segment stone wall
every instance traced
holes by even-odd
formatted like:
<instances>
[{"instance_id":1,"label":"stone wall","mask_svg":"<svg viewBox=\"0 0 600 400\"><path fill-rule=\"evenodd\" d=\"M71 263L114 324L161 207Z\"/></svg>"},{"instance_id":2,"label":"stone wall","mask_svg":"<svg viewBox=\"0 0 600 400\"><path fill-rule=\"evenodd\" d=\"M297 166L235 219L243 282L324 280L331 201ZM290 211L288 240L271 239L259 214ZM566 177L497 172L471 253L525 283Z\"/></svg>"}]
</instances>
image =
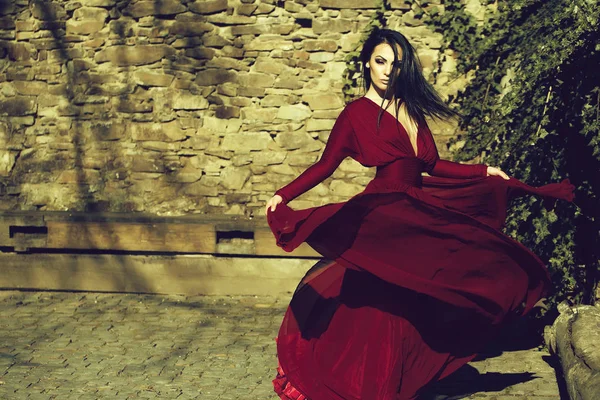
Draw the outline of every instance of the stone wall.
<instances>
[{"instance_id":1,"label":"stone wall","mask_svg":"<svg viewBox=\"0 0 600 400\"><path fill-rule=\"evenodd\" d=\"M347 53L354 51L364 29L380 6L378 0L197 0L124 0L5 0L0 5L0 210L134 211L169 215L192 213L261 214L265 200L318 159L337 115L343 107L342 80ZM441 35L432 33L403 0L389 0L386 15L389 28L402 30L417 48L427 75L442 61L435 85L445 94L456 90L465 80L449 80L454 68L452 53L439 54ZM299 207L344 200L362 189L374 173L347 159L333 176L294 202ZM435 131L442 155L454 127L444 126Z\"/></svg>"}]
</instances>

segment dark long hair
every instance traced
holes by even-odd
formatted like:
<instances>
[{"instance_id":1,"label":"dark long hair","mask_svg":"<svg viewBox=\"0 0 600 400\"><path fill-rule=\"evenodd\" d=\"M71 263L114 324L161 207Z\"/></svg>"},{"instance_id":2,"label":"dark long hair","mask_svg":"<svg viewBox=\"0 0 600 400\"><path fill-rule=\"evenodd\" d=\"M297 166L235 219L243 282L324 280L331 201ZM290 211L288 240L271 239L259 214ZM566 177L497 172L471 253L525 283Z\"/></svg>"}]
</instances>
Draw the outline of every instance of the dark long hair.
<instances>
[{"instance_id":1,"label":"dark long hair","mask_svg":"<svg viewBox=\"0 0 600 400\"><path fill-rule=\"evenodd\" d=\"M391 78L388 82L384 97L388 98L392 93L395 99L400 99L405 105L410 118L419 124L424 122L426 116L442 119L460 116L457 112L451 109L440 97L436 91L423 75L421 64L414 48L402 34L393 30L375 28L365 42L360 54L360 60L362 64L363 74L362 74L365 90L368 90L371 84L370 71L366 66L376 46L382 43L386 43L390 45L394 53L394 61L391 73ZM402 59L399 58L398 47L402 50ZM396 103L396 115L399 110L400 102Z\"/></svg>"}]
</instances>

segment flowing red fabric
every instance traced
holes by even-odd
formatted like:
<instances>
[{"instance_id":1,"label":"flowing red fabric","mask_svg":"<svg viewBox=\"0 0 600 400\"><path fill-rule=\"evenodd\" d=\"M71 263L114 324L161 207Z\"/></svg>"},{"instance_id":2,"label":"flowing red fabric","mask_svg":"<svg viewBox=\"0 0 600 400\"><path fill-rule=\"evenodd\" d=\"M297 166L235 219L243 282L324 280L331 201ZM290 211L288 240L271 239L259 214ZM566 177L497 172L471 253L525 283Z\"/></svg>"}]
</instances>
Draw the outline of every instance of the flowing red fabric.
<instances>
[{"instance_id":1,"label":"flowing red fabric","mask_svg":"<svg viewBox=\"0 0 600 400\"><path fill-rule=\"evenodd\" d=\"M505 221L507 202L514 196L536 194L548 199L573 200L573 186L567 181L535 188L511 178L487 177L485 165L464 165L440 159L428 126L419 127L416 144L411 143L408 134L391 114L384 112L377 129L379 106L366 97L349 104L337 119L321 159L279 192L285 202L268 214L268 221L279 246L290 252L305 241L324 257L302 279L285 314L277 339L278 371L273 383L276 393L285 400L388 400L415 399L425 385L443 378L471 360L502 320L528 312L550 287L546 267L532 252L500 231ZM352 157L364 165L377 167L377 174L363 192L344 202L295 211L285 204L328 177L346 157Z\"/></svg>"}]
</instances>

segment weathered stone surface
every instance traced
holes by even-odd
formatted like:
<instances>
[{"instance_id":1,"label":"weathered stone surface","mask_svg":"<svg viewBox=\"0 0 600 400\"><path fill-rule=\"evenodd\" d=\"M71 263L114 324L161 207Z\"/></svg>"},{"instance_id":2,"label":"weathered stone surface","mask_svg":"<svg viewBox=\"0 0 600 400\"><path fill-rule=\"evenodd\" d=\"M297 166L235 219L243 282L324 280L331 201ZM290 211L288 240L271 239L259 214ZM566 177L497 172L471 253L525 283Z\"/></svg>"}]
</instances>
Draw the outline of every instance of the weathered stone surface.
<instances>
[{"instance_id":1,"label":"weathered stone surface","mask_svg":"<svg viewBox=\"0 0 600 400\"><path fill-rule=\"evenodd\" d=\"M312 110L318 110L337 109L343 107L344 103L341 95L331 94L318 94L314 95L304 95L302 98L303 101L307 102Z\"/></svg>"},{"instance_id":2,"label":"weathered stone surface","mask_svg":"<svg viewBox=\"0 0 600 400\"><path fill-rule=\"evenodd\" d=\"M249 16L253 14L254 12L258 7L258 5L254 4L243 4L237 7L237 11L239 15L244 15Z\"/></svg>"},{"instance_id":3,"label":"weathered stone surface","mask_svg":"<svg viewBox=\"0 0 600 400\"><path fill-rule=\"evenodd\" d=\"M316 19L313 23L313 29L316 34L321 34L330 32L345 33L353 31L354 27L356 26L356 22L349 19L332 19L324 20Z\"/></svg>"},{"instance_id":4,"label":"weathered stone surface","mask_svg":"<svg viewBox=\"0 0 600 400\"><path fill-rule=\"evenodd\" d=\"M330 188L335 196L349 197L347 198L351 197L361 192L364 188L361 186L355 184L347 183L343 181L339 180L335 180L331 183Z\"/></svg>"},{"instance_id":5,"label":"weathered stone surface","mask_svg":"<svg viewBox=\"0 0 600 400\"><path fill-rule=\"evenodd\" d=\"M35 51L34 47L28 43L17 43L10 42L2 44L4 45L7 51L10 60L15 61L22 61L29 60Z\"/></svg>"},{"instance_id":6,"label":"weathered stone surface","mask_svg":"<svg viewBox=\"0 0 600 400\"><path fill-rule=\"evenodd\" d=\"M171 142L184 140L187 136L186 132L182 129L177 121L166 123L138 123L131 126L131 132L133 140L138 141L160 141Z\"/></svg>"},{"instance_id":7,"label":"weathered stone surface","mask_svg":"<svg viewBox=\"0 0 600 400\"><path fill-rule=\"evenodd\" d=\"M91 169L78 169L74 170L67 170L60 172L60 173L56 181L57 183L66 184L92 184L97 183L100 177L99 171Z\"/></svg>"},{"instance_id":8,"label":"weathered stone surface","mask_svg":"<svg viewBox=\"0 0 600 400\"><path fill-rule=\"evenodd\" d=\"M204 0L206 1L199 0L201 1L196 1L188 4L189 9L193 12L200 14L211 14L227 10L228 3L227 0Z\"/></svg>"},{"instance_id":9,"label":"weathered stone surface","mask_svg":"<svg viewBox=\"0 0 600 400\"><path fill-rule=\"evenodd\" d=\"M305 152L320 150L322 147L318 142L305 132L301 131L297 131L293 132L282 132L276 135L275 141L279 146L287 150L294 150L301 149Z\"/></svg>"},{"instance_id":10,"label":"weathered stone surface","mask_svg":"<svg viewBox=\"0 0 600 400\"><path fill-rule=\"evenodd\" d=\"M215 113L216 117L222 119L226 119L239 118L240 114L240 109L239 107L222 105L215 108Z\"/></svg>"},{"instance_id":11,"label":"weathered stone surface","mask_svg":"<svg viewBox=\"0 0 600 400\"><path fill-rule=\"evenodd\" d=\"M178 182L185 183L190 183L197 182L202 176L202 171L200 168L196 168L191 162L186 162L184 168L180 169L173 175L173 179Z\"/></svg>"},{"instance_id":12,"label":"weathered stone surface","mask_svg":"<svg viewBox=\"0 0 600 400\"><path fill-rule=\"evenodd\" d=\"M237 82L241 85L247 87L261 88L265 88L272 87L275 81L275 79L272 75L268 74L260 73L255 73L252 72L248 73L242 73L238 74L237 78Z\"/></svg>"},{"instance_id":13,"label":"weathered stone surface","mask_svg":"<svg viewBox=\"0 0 600 400\"><path fill-rule=\"evenodd\" d=\"M322 8L345 9L375 9L380 7L379 0L320 0L320 5Z\"/></svg>"},{"instance_id":14,"label":"weathered stone surface","mask_svg":"<svg viewBox=\"0 0 600 400\"><path fill-rule=\"evenodd\" d=\"M260 166L265 166L281 164L283 163L287 156L287 152L277 151L261 151L253 154L252 159L252 164Z\"/></svg>"},{"instance_id":15,"label":"weathered stone surface","mask_svg":"<svg viewBox=\"0 0 600 400\"><path fill-rule=\"evenodd\" d=\"M251 174L250 170L246 168L231 167L227 167L222 170L220 175L222 180L222 184L226 189L233 190L240 190L244 185L250 176Z\"/></svg>"},{"instance_id":16,"label":"weathered stone surface","mask_svg":"<svg viewBox=\"0 0 600 400\"><path fill-rule=\"evenodd\" d=\"M34 81L13 81L12 83L14 87L18 94L25 95L39 95L47 92L48 86L46 82Z\"/></svg>"},{"instance_id":17,"label":"weathered stone surface","mask_svg":"<svg viewBox=\"0 0 600 400\"><path fill-rule=\"evenodd\" d=\"M168 87L174 81L174 76L166 74L152 72L148 71L139 70L133 73L133 80L136 84L145 86Z\"/></svg>"},{"instance_id":18,"label":"weathered stone surface","mask_svg":"<svg viewBox=\"0 0 600 400\"><path fill-rule=\"evenodd\" d=\"M257 59L253 67L255 72L266 73L275 75L279 75L283 73L290 72L293 70L288 65L275 61L270 58L262 57Z\"/></svg>"},{"instance_id":19,"label":"weathered stone surface","mask_svg":"<svg viewBox=\"0 0 600 400\"><path fill-rule=\"evenodd\" d=\"M278 109L274 108L257 108L250 107L246 108L242 108L241 113L242 119L256 121L271 122L277 117Z\"/></svg>"},{"instance_id":20,"label":"weathered stone surface","mask_svg":"<svg viewBox=\"0 0 600 400\"><path fill-rule=\"evenodd\" d=\"M306 124L306 131L310 132L313 131L319 131L330 130L334 127L335 120L325 119L309 119Z\"/></svg>"},{"instance_id":21,"label":"weathered stone surface","mask_svg":"<svg viewBox=\"0 0 600 400\"><path fill-rule=\"evenodd\" d=\"M209 103L207 99L198 95L191 94L178 91L173 100L173 106L172 106L174 110L199 110L208 109Z\"/></svg>"},{"instance_id":22,"label":"weathered stone surface","mask_svg":"<svg viewBox=\"0 0 600 400\"><path fill-rule=\"evenodd\" d=\"M388 0L388 4L391 10L404 10L406 11L411 10L411 3L405 0Z\"/></svg>"},{"instance_id":23,"label":"weathered stone surface","mask_svg":"<svg viewBox=\"0 0 600 400\"><path fill-rule=\"evenodd\" d=\"M275 49L284 50L294 50L293 42L288 40L283 39L278 35L261 35L246 45L245 48L246 51L270 51Z\"/></svg>"},{"instance_id":24,"label":"weathered stone surface","mask_svg":"<svg viewBox=\"0 0 600 400\"><path fill-rule=\"evenodd\" d=\"M203 71L198 72L196 76L195 83L200 86L206 86L219 85L228 82L235 82L237 74L235 72L218 69L208 69Z\"/></svg>"},{"instance_id":25,"label":"weathered stone surface","mask_svg":"<svg viewBox=\"0 0 600 400\"><path fill-rule=\"evenodd\" d=\"M85 7L85 6L76 9L73 14L73 18L76 20L89 20L100 21L104 22L108 17L109 13L106 9L97 7Z\"/></svg>"},{"instance_id":26,"label":"weathered stone surface","mask_svg":"<svg viewBox=\"0 0 600 400\"><path fill-rule=\"evenodd\" d=\"M171 55L175 52L175 50L165 45L138 45L134 46L114 46L106 48L97 53L96 52L95 61L99 63L109 61L114 64L120 66L129 66L150 64L160 60L166 56Z\"/></svg>"},{"instance_id":27,"label":"weathered stone surface","mask_svg":"<svg viewBox=\"0 0 600 400\"><path fill-rule=\"evenodd\" d=\"M123 140L125 137L125 132L126 126L123 121L115 120L109 121L84 121L81 125L82 135L94 141L110 141Z\"/></svg>"},{"instance_id":28,"label":"weathered stone surface","mask_svg":"<svg viewBox=\"0 0 600 400\"><path fill-rule=\"evenodd\" d=\"M600 307L582 305L571 308L562 303L559 307L560 314L551 327L546 327L544 338L550 349L550 352L559 358L567 388L571 399L584 400L596 400L600 395Z\"/></svg>"},{"instance_id":29,"label":"weathered stone surface","mask_svg":"<svg viewBox=\"0 0 600 400\"><path fill-rule=\"evenodd\" d=\"M104 26L104 21L98 21L90 19L86 20L73 20L71 19L67 21L67 35L90 35L94 33L99 32Z\"/></svg>"},{"instance_id":30,"label":"weathered stone surface","mask_svg":"<svg viewBox=\"0 0 600 400\"><path fill-rule=\"evenodd\" d=\"M78 3L80 3L84 6L93 7L111 7L115 5L116 1L117 0L79 0Z\"/></svg>"},{"instance_id":31,"label":"weathered stone surface","mask_svg":"<svg viewBox=\"0 0 600 400\"><path fill-rule=\"evenodd\" d=\"M299 120L303 120L311 116L311 112L310 108L305 105L301 104L295 105L288 105L280 107L276 118L294 120L298 121Z\"/></svg>"},{"instance_id":32,"label":"weathered stone surface","mask_svg":"<svg viewBox=\"0 0 600 400\"><path fill-rule=\"evenodd\" d=\"M216 52L216 50L209 48L195 48L193 49L186 49L184 54L189 57L191 57L195 59L211 59L215 56Z\"/></svg>"},{"instance_id":33,"label":"weathered stone surface","mask_svg":"<svg viewBox=\"0 0 600 400\"><path fill-rule=\"evenodd\" d=\"M15 164L17 152L13 151L5 150L0 149L0 176L9 176Z\"/></svg>"},{"instance_id":34,"label":"weathered stone surface","mask_svg":"<svg viewBox=\"0 0 600 400\"><path fill-rule=\"evenodd\" d=\"M335 52L338 47L338 43L333 40L305 40L303 43L303 49L309 52L320 51Z\"/></svg>"},{"instance_id":35,"label":"weathered stone surface","mask_svg":"<svg viewBox=\"0 0 600 400\"><path fill-rule=\"evenodd\" d=\"M175 0L160 0L158 1L142 0L129 5L129 6L124 9L124 14L137 18L154 15L162 16L179 14L186 11L186 7L179 1Z\"/></svg>"},{"instance_id":36,"label":"weathered stone surface","mask_svg":"<svg viewBox=\"0 0 600 400\"><path fill-rule=\"evenodd\" d=\"M33 17L40 20L47 21L55 21L65 19L67 15L66 10L59 4L52 2L31 2L31 12Z\"/></svg>"},{"instance_id":37,"label":"weathered stone surface","mask_svg":"<svg viewBox=\"0 0 600 400\"><path fill-rule=\"evenodd\" d=\"M35 97L27 96L15 96L15 97L0 99L0 115L7 116L22 116L35 114L37 107L36 101Z\"/></svg>"},{"instance_id":38,"label":"weathered stone surface","mask_svg":"<svg viewBox=\"0 0 600 400\"><path fill-rule=\"evenodd\" d=\"M251 151L259 151L267 149L268 147L273 141L269 134L265 132L246 132L244 133L226 134L221 144L221 149L228 151L233 151L237 153L247 153Z\"/></svg>"},{"instance_id":39,"label":"weathered stone surface","mask_svg":"<svg viewBox=\"0 0 600 400\"><path fill-rule=\"evenodd\" d=\"M186 185L183 191L184 194L192 196L205 196L214 197L218 196L219 192L219 188L212 186L208 186L203 183L204 177L200 181L196 182Z\"/></svg>"},{"instance_id":40,"label":"weathered stone surface","mask_svg":"<svg viewBox=\"0 0 600 400\"><path fill-rule=\"evenodd\" d=\"M261 101L261 106L266 107L277 107L291 104L295 102L291 96L280 94L274 94L272 95L268 95L264 97Z\"/></svg>"}]
</instances>

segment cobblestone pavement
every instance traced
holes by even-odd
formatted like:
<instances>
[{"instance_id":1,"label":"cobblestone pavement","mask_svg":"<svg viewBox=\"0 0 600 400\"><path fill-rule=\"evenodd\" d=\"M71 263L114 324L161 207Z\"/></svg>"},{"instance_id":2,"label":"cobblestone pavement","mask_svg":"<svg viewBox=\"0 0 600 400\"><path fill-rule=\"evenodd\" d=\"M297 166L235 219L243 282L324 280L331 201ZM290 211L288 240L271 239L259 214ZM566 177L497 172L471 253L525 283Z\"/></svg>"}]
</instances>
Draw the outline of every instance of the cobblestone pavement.
<instances>
[{"instance_id":1,"label":"cobblestone pavement","mask_svg":"<svg viewBox=\"0 0 600 400\"><path fill-rule=\"evenodd\" d=\"M179 296L83 293L0 291L0 399L200 399L204 400L263 399L276 400L271 383L275 373L276 361L274 339L289 299L284 297L226 296L185 297ZM451 398L510 400L521 399L547 400L560 399L553 369L541 358L548 353L534 349L509 352L472 363L446 385L447 394L454 395L466 388L473 394Z\"/></svg>"}]
</instances>

